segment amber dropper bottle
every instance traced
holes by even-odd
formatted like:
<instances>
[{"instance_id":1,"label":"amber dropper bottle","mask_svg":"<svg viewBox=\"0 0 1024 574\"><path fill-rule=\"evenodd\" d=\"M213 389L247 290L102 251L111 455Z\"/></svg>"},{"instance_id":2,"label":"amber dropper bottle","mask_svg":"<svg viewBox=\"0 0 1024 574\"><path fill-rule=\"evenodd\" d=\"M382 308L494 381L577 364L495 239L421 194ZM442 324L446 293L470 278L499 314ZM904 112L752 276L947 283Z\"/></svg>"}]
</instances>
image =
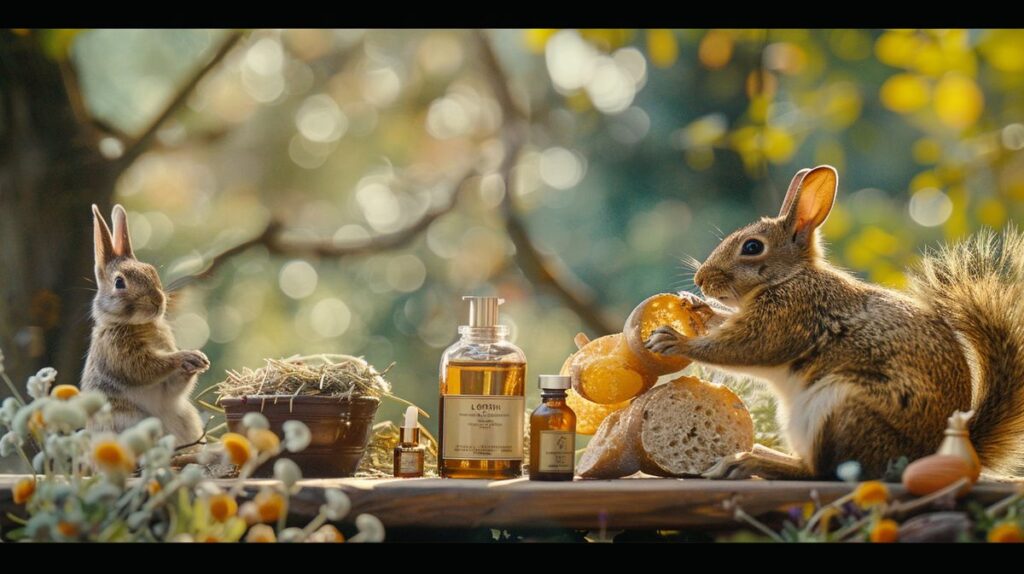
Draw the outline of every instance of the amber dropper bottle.
<instances>
[{"instance_id":1,"label":"amber dropper bottle","mask_svg":"<svg viewBox=\"0 0 1024 574\"><path fill-rule=\"evenodd\" d=\"M566 392L571 386L570 376L554 375L539 375L539 384L542 394L542 403L532 412L530 420L530 458L529 479L543 481L572 481L574 476L576 416L566 402Z\"/></svg>"},{"instance_id":2,"label":"amber dropper bottle","mask_svg":"<svg viewBox=\"0 0 1024 574\"><path fill-rule=\"evenodd\" d=\"M400 441L394 450L394 465L393 476L400 478L415 478L424 476L424 466L425 448L419 443L418 410L416 406L409 406L406 411L404 423L400 430Z\"/></svg>"}]
</instances>

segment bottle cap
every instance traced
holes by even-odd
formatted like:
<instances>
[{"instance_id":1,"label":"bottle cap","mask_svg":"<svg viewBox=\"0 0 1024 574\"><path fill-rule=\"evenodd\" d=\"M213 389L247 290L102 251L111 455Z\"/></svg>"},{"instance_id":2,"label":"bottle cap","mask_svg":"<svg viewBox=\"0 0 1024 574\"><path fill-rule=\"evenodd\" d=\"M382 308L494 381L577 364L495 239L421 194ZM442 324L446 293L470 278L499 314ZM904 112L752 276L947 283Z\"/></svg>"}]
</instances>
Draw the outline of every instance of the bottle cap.
<instances>
[{"instance_id":1,"label":"bottle cap","mask_svg":"<svg viewBox=\"0 0 1024 574\"><path fill-rule=\"evenodd\" d=\"M491 296L463 296L463 300L469 301L469 321L468 325L471 327L492 327L498 325L498 319L499 315L498 308L500 304L504 303L504 299Z\"/></svg>"},{"instance_id":2,"label":"bottle cap","mask_svg":"<svg viewBox=\"0 0 1024 574\"><path fill-rule=\"evenodd\" d=\"M409 406L406 410L404 419L404 423L401 429L400 441L403 443L419 443L418 412L418 408L414 406Z\"/></svg>"},{"instance_id":3,"label":"bottle cap","mask_svg":"<svg viewBox=\"0 0 1024 574\"><path fill-rule=\"evenodd\" d=\"M571 376L561 375L542 374L538 376L538 385L541 389L558 390L565 390L571 388Z\"/></svg>"}]
</instances>

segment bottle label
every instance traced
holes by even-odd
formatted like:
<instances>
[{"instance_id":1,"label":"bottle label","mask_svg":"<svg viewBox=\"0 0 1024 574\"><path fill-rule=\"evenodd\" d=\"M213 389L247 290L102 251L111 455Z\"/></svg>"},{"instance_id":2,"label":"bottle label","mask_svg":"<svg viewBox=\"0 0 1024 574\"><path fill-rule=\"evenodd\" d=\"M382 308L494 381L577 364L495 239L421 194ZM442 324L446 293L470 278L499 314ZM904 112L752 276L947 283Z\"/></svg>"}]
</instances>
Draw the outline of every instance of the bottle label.
<instances>
[{"instance_id":1,"label":"bottle label","mask_svg":"<svg viewBox=\"0 0 1024 574\"><path fill-rule=\"evenodd\" d=\"M402 474L423 474L423 456L418 453L402 453L398 455L399 461L399 472Z\"/></svg>"},{"instance_id":2,"label":"bottle label","mask_svg":"<svg viewBox=\"0 0 1024 574\"><path fill-rule=\"evenodd\" d=\"M541 431L539 444L540 456L537 466L539 472L573 473L574 469L575 449L575 433L563 431Z\"/></svg>"},{"instance_id":3,"label":"bottle label","mask_svg":"<svg viewBox=\"0 0 1024 574\"><path fill-rule=\"evenodd\" d=\"M525 400L524 396L494 395L447 395L442 398L444 406L443 458L448 459L481 460L523 460Z\"/></svg>"}]
</instances>

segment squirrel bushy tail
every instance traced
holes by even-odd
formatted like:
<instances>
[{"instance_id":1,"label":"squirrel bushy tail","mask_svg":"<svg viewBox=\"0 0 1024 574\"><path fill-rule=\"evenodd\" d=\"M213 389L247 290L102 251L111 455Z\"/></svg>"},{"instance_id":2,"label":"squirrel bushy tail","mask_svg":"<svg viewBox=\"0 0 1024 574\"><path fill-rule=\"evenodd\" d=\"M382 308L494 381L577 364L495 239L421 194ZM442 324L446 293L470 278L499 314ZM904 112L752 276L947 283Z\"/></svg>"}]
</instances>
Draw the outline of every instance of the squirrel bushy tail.
<instances>
[{"instance_id":1,"label":"squirrel bushy tail","mask_svg":"<svg viewBox=\"0 0 1024 574\"><path fill-rule=\"evenodd\" d=\"M990 230L982 231L961 242L926 254L910 277L910 290L945 317L956 331L966 340L973 381L972 407L976 410L971 422L971 438L983 466L998 472L1016 473L1024 469L1024 232L1009 225L1000 236Z\"/></svg>"}]
</instances>

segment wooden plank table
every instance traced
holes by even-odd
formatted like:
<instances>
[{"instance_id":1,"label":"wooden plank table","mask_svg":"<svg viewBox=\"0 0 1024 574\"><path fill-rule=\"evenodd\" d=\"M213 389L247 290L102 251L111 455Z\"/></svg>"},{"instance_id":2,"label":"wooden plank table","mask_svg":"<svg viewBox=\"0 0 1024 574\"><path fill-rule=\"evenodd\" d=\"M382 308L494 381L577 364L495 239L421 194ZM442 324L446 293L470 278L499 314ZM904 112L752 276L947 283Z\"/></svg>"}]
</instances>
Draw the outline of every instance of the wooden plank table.
<instances>
[{"instance_id":1,"label":"wooden plank table","mask_svg":"<svg viewBox=\"0 0 1024 574\"><path fill-rule=\"evenodd\" d=\"M852 485L836 482L767 481L763 480L719 481L695 479L636 478L613 480L578 480L570 483L534 482L524 479L488 481L427 478L421 479L347 479L302 480L303 489L293 497L290 511L297 518L312 518L323 502L325 488L341 488L352 500L351 519L361 513L372 513L390 528L566 528L591 530L672 529L699 527L727 527L735 522L722 503L733 497L748 513L756 516L810 500L810 493L815 490L825 504L850 492ZM989 504L1014 493L1018 485L1010 483L978 483L969 496L978 502ZM10 489L18 476L0 475L0 511L12 510ZM251 496L262 484L274 484L272 480L248 480L246 489ZM900 484L888 484L890 490L895 497L905 496L905 490Z\"/></svg>"}]
</instances>

